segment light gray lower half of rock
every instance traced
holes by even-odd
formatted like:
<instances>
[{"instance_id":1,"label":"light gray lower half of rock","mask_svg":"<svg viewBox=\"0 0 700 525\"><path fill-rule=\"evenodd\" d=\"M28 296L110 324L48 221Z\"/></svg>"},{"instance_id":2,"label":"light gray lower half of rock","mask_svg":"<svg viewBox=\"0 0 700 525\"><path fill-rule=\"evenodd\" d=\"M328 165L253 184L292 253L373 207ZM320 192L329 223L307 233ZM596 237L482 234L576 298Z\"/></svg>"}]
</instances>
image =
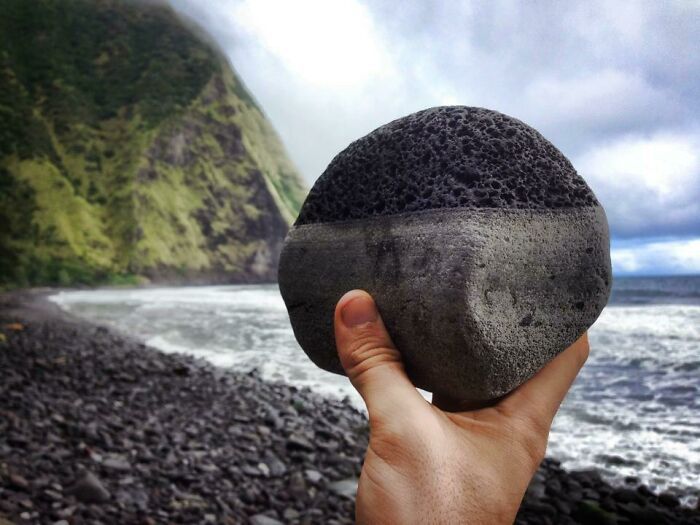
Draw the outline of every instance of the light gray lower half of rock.
<instances>
[{"instance_id":1,"label":"light gray lower half of rock","mask_svg":"<svg viewBox=\"0 0 700 525\"><path fill-rule=\"evenodd\" d=\"M607 302L611 285L608 226L604 212L600 206L547 211L453 209L297 227L290 230L280 259L279 284L298 342L313 361L323 369L343 374L334 343L333 314L338 299L350 289L364 289L373 295L387 327L404 360L409 375L416 386L457 400L488 401L513 390L579 337L594 322Z\"/></svg>"}]
</instances>

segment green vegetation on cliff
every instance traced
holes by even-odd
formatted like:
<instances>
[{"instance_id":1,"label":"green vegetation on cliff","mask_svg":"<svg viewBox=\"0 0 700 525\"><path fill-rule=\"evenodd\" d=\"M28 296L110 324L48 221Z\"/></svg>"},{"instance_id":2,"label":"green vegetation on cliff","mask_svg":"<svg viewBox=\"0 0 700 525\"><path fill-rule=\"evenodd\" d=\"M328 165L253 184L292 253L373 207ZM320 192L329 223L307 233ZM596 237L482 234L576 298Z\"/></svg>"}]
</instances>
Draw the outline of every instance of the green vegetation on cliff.
<instances>
[{"instance_id":1,"label":"green vegetation on cliff","mask_svg":"<svg viewBox=\"0 0 700 525\"><path fill-rule=\"evenodd\" d=\"M203 36L185 26L170 9L160 4L107 0L0 0L0 243L0 286L116 282L133 275L159 280L226 282L274 279L281 242L305 195L303 184L272 127L225 59Z\"/></svg>"}]
</instances>

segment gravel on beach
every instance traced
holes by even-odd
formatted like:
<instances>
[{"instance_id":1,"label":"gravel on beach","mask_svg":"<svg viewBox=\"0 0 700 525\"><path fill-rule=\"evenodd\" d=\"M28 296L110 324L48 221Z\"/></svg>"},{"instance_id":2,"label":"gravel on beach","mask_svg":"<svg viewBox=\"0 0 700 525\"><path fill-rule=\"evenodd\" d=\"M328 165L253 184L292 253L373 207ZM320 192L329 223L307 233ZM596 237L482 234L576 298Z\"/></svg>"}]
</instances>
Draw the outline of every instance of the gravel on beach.
<instances>
[{"instance_id":1,"label":"gravel on beach","mask_svg":"<svg viewBox=\"0 0 700 525\"><path fill-rule=\"evenodd\" d=\"M128 337L66 315L39 293L19 292L0 295L0 524L195 523L274 525L280 523L353 523L355 488L368 438L367 417L345 401L332 400L293 386L262 381L256 373L242 374L219 369L184 355L160 353ZM669 494L655 494L632 478L625 487L610 487L595 471L565 472L555 460L546 459L532 481L516 521L523 524L629 524L700 523L700 511L680 506L677 498Z\"/></svg>"}]
</instances>

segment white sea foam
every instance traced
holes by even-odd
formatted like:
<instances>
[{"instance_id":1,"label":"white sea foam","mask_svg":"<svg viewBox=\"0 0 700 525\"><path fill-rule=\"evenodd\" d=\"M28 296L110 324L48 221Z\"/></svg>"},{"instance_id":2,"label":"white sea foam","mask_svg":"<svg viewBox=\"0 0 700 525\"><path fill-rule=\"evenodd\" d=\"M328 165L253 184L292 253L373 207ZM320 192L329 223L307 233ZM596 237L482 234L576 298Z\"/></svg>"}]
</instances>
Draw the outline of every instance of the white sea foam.
<instances>
[{"instance_id":1,"label":"white sea foam","mask_svg":"<svg viewBox=\"0 0 700 525\"><path fill-rule=\"evenodd\" d=\"M591 356L563 405L553 425L548 452L563 461L567 468L600 468L607 477L617 480L628 475L638 476L655 489L670 489L685 494L697 492L700 479L700 305L653 304L642 306L608 306L590 331ZM62 292L52 297L55 302L77 315L113 326L165 352L180 352L203 358L218 366L244 371L258 369L265 378L309 387L325 395L348 396L361 408L361 400L345 378L321 371L303 354L294 338L283 303L276 286L220 286ZM694 503L692 495L685 502Z\"/></svg>"}]
</instances>

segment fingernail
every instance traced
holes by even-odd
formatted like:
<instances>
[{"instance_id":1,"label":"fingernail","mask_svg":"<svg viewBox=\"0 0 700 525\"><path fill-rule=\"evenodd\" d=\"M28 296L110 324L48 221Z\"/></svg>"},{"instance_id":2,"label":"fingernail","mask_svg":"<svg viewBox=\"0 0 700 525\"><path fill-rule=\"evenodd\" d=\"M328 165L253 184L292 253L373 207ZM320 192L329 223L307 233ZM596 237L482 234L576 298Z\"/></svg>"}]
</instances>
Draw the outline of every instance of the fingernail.
<instances>
[{"instance_id":1,"label":"fingernail","mask_svg":"<svg viewBox=\"0 0 700 525\"><path fill-rule=\"evenodd\" d=\"M378 314L374 301L367 295L362 294L352 299L342 307L341 316L342 320L345 325L350 328L363 324L377 320Z\"/></svg>"}]
</instances>

